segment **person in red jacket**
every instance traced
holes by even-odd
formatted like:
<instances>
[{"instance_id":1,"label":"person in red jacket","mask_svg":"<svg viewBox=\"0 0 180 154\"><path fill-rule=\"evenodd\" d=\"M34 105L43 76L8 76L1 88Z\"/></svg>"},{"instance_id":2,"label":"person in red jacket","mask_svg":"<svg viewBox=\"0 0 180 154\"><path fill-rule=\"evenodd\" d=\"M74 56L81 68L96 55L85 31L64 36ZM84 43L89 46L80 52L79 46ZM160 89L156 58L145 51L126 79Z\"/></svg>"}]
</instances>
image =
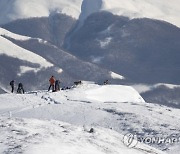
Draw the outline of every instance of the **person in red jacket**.
<instances>
[{"instance_id":1,"label":"person in red jacket","mask_svg":"<svg viewBox=\"0 0 180 154\"><path fill-rule=\"evenodd\" d=\"M48 89L49 92L51 87L52 87L52 91L56 90L54 89L55 81L56 81L54 77L55 76L51 76L50 80L49 78L50 85Z\"/></svg>"}]
</instances>

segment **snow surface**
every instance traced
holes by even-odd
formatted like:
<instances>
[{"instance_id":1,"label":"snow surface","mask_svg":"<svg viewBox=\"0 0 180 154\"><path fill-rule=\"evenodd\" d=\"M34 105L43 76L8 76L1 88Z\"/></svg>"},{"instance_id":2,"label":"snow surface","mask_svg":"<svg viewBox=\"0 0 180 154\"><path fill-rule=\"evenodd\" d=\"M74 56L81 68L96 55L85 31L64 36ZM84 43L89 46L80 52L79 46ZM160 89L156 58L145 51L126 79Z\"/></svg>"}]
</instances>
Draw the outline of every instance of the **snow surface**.
<instances>
[{"instance_id":1,"label":"snow surface","mask_svg":"<svg viewBox=\"0 0 180 154\"><path fill-rule=\"evenodd\" d=\"M62 122L52 120L50 121L46 121L31 119L27 119L11 118L9 119L0 117L1 126L0 131L1 129L0 144L0 153L12 153L35 154L107 154L125 154L123 153L129 154L133 153L134 154L146 154L146 151L153 151L157 153L163 153L159 151L144 145L139 145L134 149L129 148L124 145L122 141L123 136L114 131L101 128L97 128L95 133L89 133L87 129L80 127L75 126Z\"/></svg>"},{"instance_id":2,"label":"snow surface","mask_svg":"<svg viewBox=\"0 0 180 154\"><path fill-rule=\"evenodd\" d=\"M39 71L39 68L34 68L26 66L20 66L20 70L18 74L16 75L20 76L26 73L27 72L31 72L32 71L36 73Z\"/></svg>"},{"instance_id":3,"label":"snow surface","mask_svg":"<svg viewBox=\"0 0 180 154\"><path fill-rule=\"evenodd\" d=\"M12 38L16 40L26 41L31 39L35 39L38 40L39 43L46 44L47 42L48 41L38 38L34 38L22 35L16 34L7 30L0 27L0 36L10 38Z\"/></svg>"},{"instance_id":4,"label":"snow surface","mask_svg":"<svg viewBox=\"0 0 180 154\"><path fill-rule=\"evenodd\" d=\"M155 104L147 104L143 99L132 87L116 85L104 85L102 86L87 82L83 82L83 84L73 88L73 89L53 93L45 91L35 91L29 92L23 95L15 94L4 94L0 95L0 132L2 132L0 138L0 152L11 153L42 153L60 153L67 154L65 153L82 154L86 153L99 154L111 154L152 153L157 154L162 152L138 142L137 146L132 148L128 148L124 145L122 140L124 135L128 133L136 133L143 136L149 135L156 136L158 135L167 137L172 134L176 134L180 136L179 131L180 133L180 114L179 109L175 109ZM165 150L170 154L180 149L179 143L171 145L172 144L167 144L153 145L154 147ZM95 133L88 133L89 129L94 127Z\"/></svg>"},{"instance_id":5,"label":"snow surface","mask_svg":"<svg viewBox=\"0 0 180 154\"><path fill-rule=\"evenodd\" d=\"M99 40L100 46L102 48L106 48L110 43L112 39L112 37L108 37L103 40Z\"/></svg>"},{"instance_id":6,"label":"snow surface","mask_svg":"<svg viewBox=\"0 0 180 154\"><path fill-rule=\"evenodd\" d=\"M12 38L18 40L22 40L23 41L31 39L30 37L19 35L11 32L7 30L0 27L0 36L4 36Z\"/></svg>"},{"instance_id":7,"label":"snow surface","mask_svg":"<svg viewBox=\"0 0 180 154\"><path fill-rule=\"evenodd\" d=\"M78 19L80 16L80 20L84 20L88 16L93 13L103 10L108 11L114 14L127 16L131 18L139 18L146 17L155 19L164 20L173 24L180 27L180 1L178 0L121 0L65 0L30 0L32 1L26 0L16 0L10 1L0 0L0 24L8 23L9 22L18 19L47 16L54 13L63 13Z\"/></svg>"}]
</instances>

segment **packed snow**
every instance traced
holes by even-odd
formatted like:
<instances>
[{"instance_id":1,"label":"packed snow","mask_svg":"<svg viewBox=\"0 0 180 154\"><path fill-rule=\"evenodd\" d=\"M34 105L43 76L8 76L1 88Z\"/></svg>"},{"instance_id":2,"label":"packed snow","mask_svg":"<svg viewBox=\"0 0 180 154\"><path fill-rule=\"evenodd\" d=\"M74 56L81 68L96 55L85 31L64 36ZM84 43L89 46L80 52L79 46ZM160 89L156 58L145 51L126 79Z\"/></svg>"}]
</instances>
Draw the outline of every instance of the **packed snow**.
<instances>
[{"instance_id":1,"label":"packed snow","mask_svg":"<svg viewBox=\"0 0 180 154\"><path fill-rule=\"evenodd\" d=\"M18 0L10 1L0 0L0 24L7 23L14 20L19 19L34 17L39 17L48 16L53 13L63 13L73 17L77 19L83 20L92 13L104 10L104 11L108 11L114 14L119 15L127 16L131 18L141 18L146 17L160 20L164 20L173 24L180 27L180 19L179 21L180 16L179 12L180 12L180 0L171 0L173 1L167 0L65 0L67 1L61 0Z\"/></svg>"},{"instance_id":2,"label":"packed snow","mask_svg":"<svg viewBox=\"0 0 180 154\"><path fill-rule=\"evenodd\" d=\"M83 82L83 84L67 90L62 90L58 92L36 91L28 92L25 94L4 94L0 95L0 131L4 134L0 136L0 153L23 153L28 154L33 153L37 154L46 153L60 153L67 154L65 153L82 154L86 153L93 154L110 154L133 153L137 154L144 153L158 154L163 153L161 150L165 150L165 152L170 154L180 149L179 142L162 144L150 144L144 145L144 143L139 141L136 146L128 147L123 143L124 135L128 133L136 134L142 137L150 136L155 137L159 136L166 137L176 134L180 138L180 114L179 109L170 108L161 105L146 103L136 90L129 86L115 85L99 85L88 82ZM94 129L94 133L89 133L91 127ZM149 146L152 146L159 149L157 150Z\"/></svg>"}]
</instances>

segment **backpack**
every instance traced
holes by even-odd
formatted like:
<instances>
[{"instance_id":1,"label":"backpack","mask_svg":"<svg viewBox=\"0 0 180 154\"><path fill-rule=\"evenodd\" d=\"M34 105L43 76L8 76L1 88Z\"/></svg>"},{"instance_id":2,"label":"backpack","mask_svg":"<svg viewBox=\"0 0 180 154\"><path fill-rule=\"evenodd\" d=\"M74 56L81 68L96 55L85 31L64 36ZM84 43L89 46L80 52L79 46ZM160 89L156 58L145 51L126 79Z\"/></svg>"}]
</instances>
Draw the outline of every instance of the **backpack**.
<instances>
[{"instance_id":1,"label":"backpack","mask_svg":"<svg viewBox=\"0 0 180 154\"><path fill-rule=\"evenodd\" d=\"M23 84L21 83L19 83L18 87L22 88L23 86Z\"/></svg>"},{"instance_id":2,"label":"backpack","mask_svg":"<svg viewBox=\"0 0 180 154\"><path fill-rule=\"evenodd\" d=\"M14 84L13 80L12 82L11 80L10 85L13 86Z\"/></svg>"}]
</instances>

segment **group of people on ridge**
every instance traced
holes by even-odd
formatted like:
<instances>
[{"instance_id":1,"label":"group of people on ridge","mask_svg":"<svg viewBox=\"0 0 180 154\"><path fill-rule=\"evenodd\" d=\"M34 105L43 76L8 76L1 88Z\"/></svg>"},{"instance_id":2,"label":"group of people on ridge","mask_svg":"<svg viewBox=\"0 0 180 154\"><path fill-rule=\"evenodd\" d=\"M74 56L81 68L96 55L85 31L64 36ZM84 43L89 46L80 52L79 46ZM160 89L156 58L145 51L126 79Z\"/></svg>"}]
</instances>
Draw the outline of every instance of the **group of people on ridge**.
<instances>
[{"instance_id":1,"label":"group of people on ridge","mask_svg":"<svg viewBox=\"0 0 180 154\"><path fill-rule=\"evenodd\" d=\"M55 79L54 76L51 76L50 80L49 78L50 85L48 89L49 92L52 86L52 90L53 92L61 90L60 89L60 81Z\"/></svg>"},{"instance_id":2,"label":"group of people on ridge","mask_svg":"<svg viewBox=\"0 0 180 154\"><path fill-rule=\"evenodd\" d=\"M52 92L60 91L60 80L56 80L54 76L51 76L51 78L49 80L50 85L48 89L49 92L52 87ZM21 94L20 93L22 94L23 93L24 95L24 91L23 84L21 83L18 84L17 93ZM13 89L11 91L13 94L15 86L15 82L13 79L10 83L11 88ZM74 85L77 85L75 86L82 84L82 81L76 81L75 83L74 81ZM110 81L106 80L104 81L104 85L109 84L109 82ZM71 89L68 87L64 88L62 88L62 90Z\"/></svg>"},{"instance_id":3,"label":"group of people on ridge","mask_svg":"<svg viewBox=\"0 0 180 154\"><path fill-rule=\"evenodd\" d=\"M55 79L54 76L51 76L50 80L49 78L50 85L48 89L48 91L50 91L51 87L53 92L61 90L60 89L60 81ZM18 84L17 93L22 94L23 93L24 95L24 91L23 84L21 83ZM15 82L13 79L11 82L10 80L11 92L14 93L15 86Z\"/></svg>"},{"instance_id":4,"label":"group of people on ridge","mask_svg":"<svg viewBox=\"0 0 180 154\"><path fill-rule=\"evenodd\" d=\"M24 95L24 91L23 84L21 83L18 84L17 93L23 93ZM10 82L11 89L12 89L11 91L13 94L15 86L15 81L13 80Z\"/></svg>"}]
</instances>

